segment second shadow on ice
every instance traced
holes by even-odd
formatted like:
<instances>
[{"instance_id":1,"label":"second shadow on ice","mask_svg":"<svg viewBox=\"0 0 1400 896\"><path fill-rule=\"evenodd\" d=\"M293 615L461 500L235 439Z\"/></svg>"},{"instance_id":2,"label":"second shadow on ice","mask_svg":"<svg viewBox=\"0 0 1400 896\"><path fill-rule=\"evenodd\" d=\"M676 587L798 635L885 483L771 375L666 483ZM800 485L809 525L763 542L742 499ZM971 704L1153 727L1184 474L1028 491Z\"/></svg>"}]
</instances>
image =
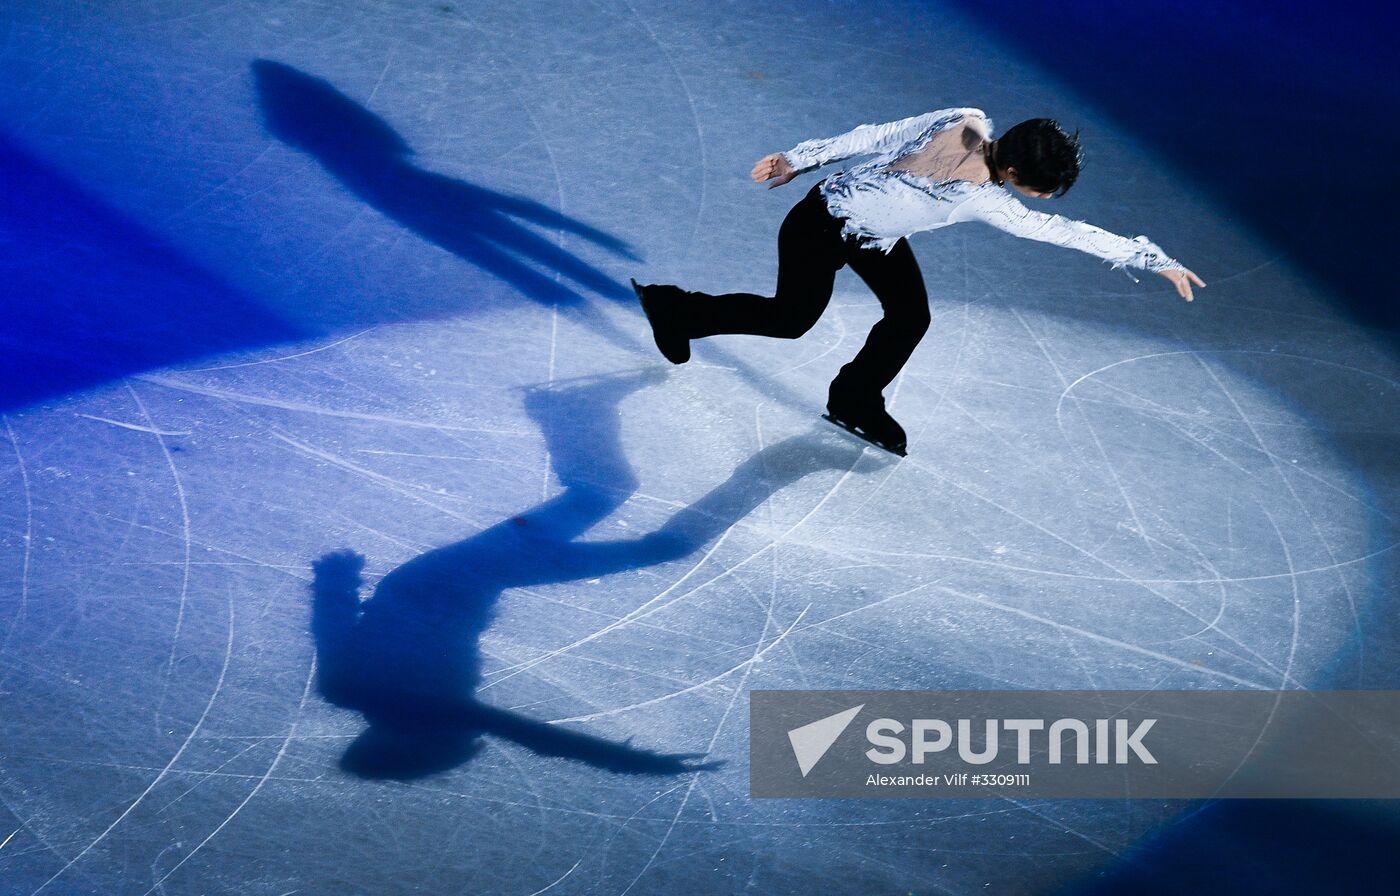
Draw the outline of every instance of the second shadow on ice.
<instances>
[{"instance_id":1,"label":"second shadow on ice","mask_svg":"<svg viewBox=\"0 0 1400 896\"><path fill-rule=\"evenodd\" d=\"M853 468L863 449L835 433L797 436L767 447L737 467L729 479L646 535L617 541L579 541L583 534L617 510L636 491L638 480L622 452L617 405L650 378L642 374L606 377L577 386L531 392L526 403L531 417L541 426L562 491L554 497L463 540L416 556L384 576L368 600L360 602L360 556L349 551L328 554L315 563L312 627L317 649L320 693L331 703L360 712L368 726L346 751L341 767L365 778L411 779L447 770L470 760L481 748L483 734L510 740L538 754L576 760L612 772L674 774L705 768L694 755L667 753L612 741L488 705L475 698L482 676L479 642L504 591L601 577L678 560L703 547L784 487L820 470Z\"/></svg>"}]
</instances>

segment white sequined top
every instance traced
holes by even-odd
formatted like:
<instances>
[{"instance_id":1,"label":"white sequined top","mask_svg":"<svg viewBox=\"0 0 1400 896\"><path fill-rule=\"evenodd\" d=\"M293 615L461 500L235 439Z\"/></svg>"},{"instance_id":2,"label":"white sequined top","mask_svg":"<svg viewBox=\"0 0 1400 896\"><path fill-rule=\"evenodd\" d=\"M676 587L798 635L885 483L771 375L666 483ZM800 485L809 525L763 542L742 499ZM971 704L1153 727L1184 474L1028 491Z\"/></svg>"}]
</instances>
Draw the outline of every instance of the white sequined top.
<instances>
[{"instance_id":1,"label":"white sequined top","mask_svg":"<svg viewBox=\"0 0 1400 896\"><path fill-rule=\"evenodd\" d=\"M978 138L990 140L991 123L980 109L954 107L880 125L865 124L837 137L805 141L783 154L795 170L808 171L829 163L861 155L875 155L873 159L827 178L821 188L832 216L846 218L843 233L859 236L887 253L901 237L966 221L982 221L1014 235L1087 252L1111 263L1115 269L1130 267L1152 272L1183 267L1145 236L1128 239L1086 223L1028 209L1006 189L994 183L923 176L894 165L917 157L936 135L962 124Z\"/></svg>"}]
</instances>

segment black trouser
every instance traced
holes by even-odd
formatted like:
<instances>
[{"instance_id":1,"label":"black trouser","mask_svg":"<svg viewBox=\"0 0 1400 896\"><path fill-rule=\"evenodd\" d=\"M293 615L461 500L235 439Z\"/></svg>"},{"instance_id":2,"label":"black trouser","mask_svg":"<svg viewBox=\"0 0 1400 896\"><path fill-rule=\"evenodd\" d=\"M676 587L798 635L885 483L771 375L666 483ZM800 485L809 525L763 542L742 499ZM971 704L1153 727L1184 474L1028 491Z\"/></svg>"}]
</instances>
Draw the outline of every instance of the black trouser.
<instances>
[{"instance_id":1,"label":"black trouser","mask_svg":"<svg viewBox=\"0 0 1400 896\"><path fill-rule=\"evenodd\" d=\"M842 220L830 215L818 184L787 214L779 233L779 270L775 297L738 293L714 296L697 293L686 293L679 302L679 321L692 339L722 334L746 334L795 339L806 333L819 319L831 299L836 272L847 264L867 284L881 304L885 316L872 328L858 356L842 368L833 387L853 397L874 398L895 378L927 330L930 320L927 296L918 264L906 239L900 239L888 254L864 245L855 237L841 237Z\"/></svg>"}]
</instances>

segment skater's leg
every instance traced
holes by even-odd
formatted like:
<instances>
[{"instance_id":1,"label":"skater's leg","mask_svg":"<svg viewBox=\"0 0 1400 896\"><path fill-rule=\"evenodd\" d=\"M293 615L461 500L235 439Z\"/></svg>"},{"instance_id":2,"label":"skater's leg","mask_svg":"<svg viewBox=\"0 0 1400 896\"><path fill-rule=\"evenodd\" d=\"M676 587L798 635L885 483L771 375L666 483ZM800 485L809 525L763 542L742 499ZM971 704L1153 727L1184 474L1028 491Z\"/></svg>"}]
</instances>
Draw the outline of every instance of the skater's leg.
<instances>
[{"instance_id":1,"label":"skater's leg","mask_svg":"<svg viewBox=\"0 0 1400 896\"><path fill-rule=\"evenodd\" d=\"M819 319L830 299L836 273L845 263L846 248L840 236L841 225L827 210L818 185L790 211L779 231L779 277L774 297L743 293L712 295L682 291L673 287L650 287L665 304L675 330L689 339L725 334L745 334L797 339Z\"/></svg>"},{"instance_id":2,"label":"skater's leg","mask_svg":"<svg viewBox=\"0 0 1400 896\"><path fill-rule=\"evenodd\" d=\"M903 428L885 409L882 391L898 373L926 331L929 323L927 298L919 268L907 241L899 240L888 255L873 249L860 249L851 253L849 263L873 291L881 304L884 316L872 329L856 358L844 367L830 386L828 401L828 419L899 455L905 455L907 438Z\"/></svg>"},{"instance_id":3,"label":"skater's leg","mask_svg":"<svg viewBox=\"0 0 1400 896\"><path fill-rule=\"evenodd\" d=\"M930 321L927 295L920 269L907 240L900 239L888 254L869 248L851 252L849 264L870 288L881 304L884 315L871 330L863 347L854 359L841 370L838 379L842 386L858 392L877 395L895 378L927 331Z\"/></svg>"}]
</instances>

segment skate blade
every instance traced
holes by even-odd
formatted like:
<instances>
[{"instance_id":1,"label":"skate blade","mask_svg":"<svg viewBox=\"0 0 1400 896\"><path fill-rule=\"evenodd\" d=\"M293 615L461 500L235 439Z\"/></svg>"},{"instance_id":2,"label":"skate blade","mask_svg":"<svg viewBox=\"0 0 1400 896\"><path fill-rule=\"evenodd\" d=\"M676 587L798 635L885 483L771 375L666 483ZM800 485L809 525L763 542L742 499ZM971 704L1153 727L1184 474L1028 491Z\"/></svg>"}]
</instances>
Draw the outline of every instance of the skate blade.
<instances>
[{"instance_id":1,"label":"skate blade","mask_svg":"<svg viewBox=\"0 0 1400 896\"><path fill-rule=\"evenodd\" d=\"M897 456L902 457L907 457L907 449L890 446L871 438L857 428L840 419L828 414L822 414L822 418L867 443Z\"/></svg>"}]
</instances>

